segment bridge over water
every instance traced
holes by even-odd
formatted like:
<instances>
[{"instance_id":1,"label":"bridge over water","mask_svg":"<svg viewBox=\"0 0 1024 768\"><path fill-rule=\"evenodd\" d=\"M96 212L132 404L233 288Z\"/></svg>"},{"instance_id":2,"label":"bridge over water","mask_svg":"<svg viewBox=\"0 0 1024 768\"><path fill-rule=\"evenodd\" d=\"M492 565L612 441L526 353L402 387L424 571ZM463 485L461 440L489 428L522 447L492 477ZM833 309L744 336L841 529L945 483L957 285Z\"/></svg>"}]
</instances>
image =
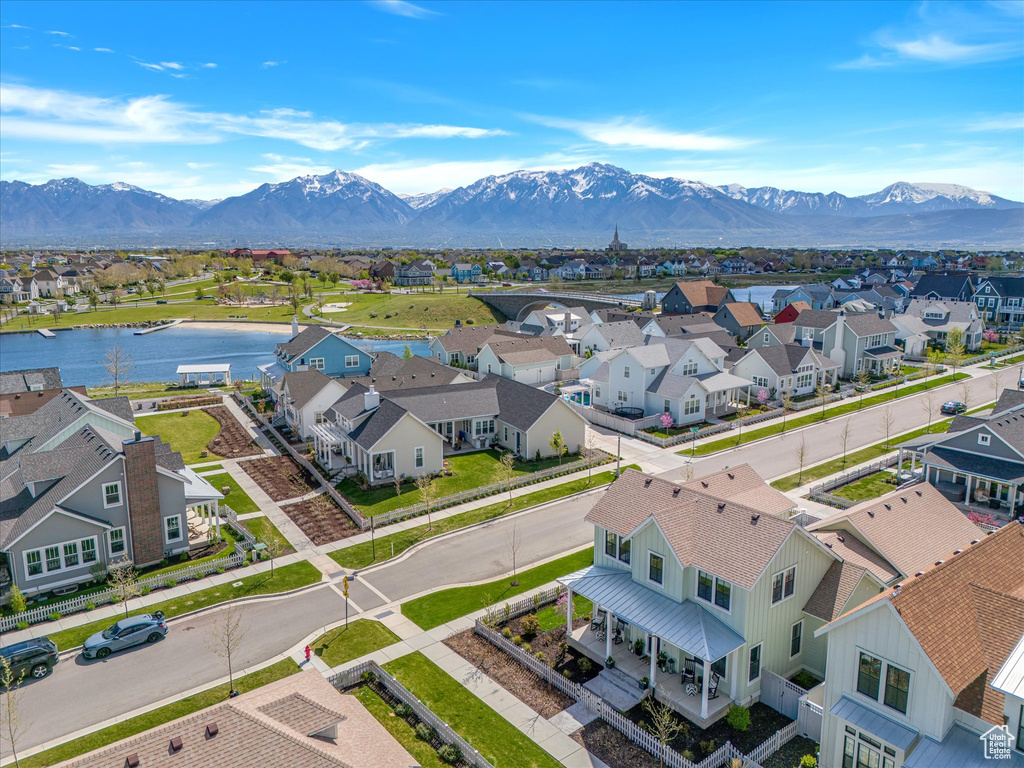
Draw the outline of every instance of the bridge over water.
<instances>
[{"instance_id":1,"label":"bridge over water","mask_svg":"<svg viewBox=\"0 0 1024 768\"><path fill-rule=\"evenodd\" d=\"M470 295L503 313L508 319L523 320L531 312L551 305L562 308L581 307L589 311L605 308L640 308L643 300L632 297L596 293L565 291L481 291L471 290Z\"/></svg>"}]
</instances>

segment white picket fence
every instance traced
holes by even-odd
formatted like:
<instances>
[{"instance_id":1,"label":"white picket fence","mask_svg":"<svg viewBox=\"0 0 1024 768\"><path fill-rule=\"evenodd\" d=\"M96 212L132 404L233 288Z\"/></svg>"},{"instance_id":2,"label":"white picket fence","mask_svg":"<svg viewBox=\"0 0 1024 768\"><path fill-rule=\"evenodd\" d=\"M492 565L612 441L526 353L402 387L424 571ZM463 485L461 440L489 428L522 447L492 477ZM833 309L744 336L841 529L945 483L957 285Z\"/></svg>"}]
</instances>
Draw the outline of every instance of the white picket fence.
<instances>
[{"instance_id":1,"label":"white picket fence","mask_svg":"<svg viewBox=\"0 0 1024 768\"><path fill-rule=\"evenodd\" d=\"M808 496L811 499L841 509L846 509L860 503L832 493L831 491L892 466L898 462L898 455L894 455L845 473L812 487ZM897 488L894 484L893 489Z\"/></svg>"},{"instance_id":2,"label":"white picket fence","mask_svg":"<svg viewBox=\"0 0 1024 768\"><path fill-rule=\"evenodd\" d=\"M388 673L373 661L367 661L346 670L336 673L327 679L339 690L344 690L361 683L364 673L371 673L376 677L376 681L393 697L409 706L420 721L425 723L435 730L441 742L454 745L460 749L464 762L477 768L495 768L477 750Z\"/></svg>"}]
</instances>

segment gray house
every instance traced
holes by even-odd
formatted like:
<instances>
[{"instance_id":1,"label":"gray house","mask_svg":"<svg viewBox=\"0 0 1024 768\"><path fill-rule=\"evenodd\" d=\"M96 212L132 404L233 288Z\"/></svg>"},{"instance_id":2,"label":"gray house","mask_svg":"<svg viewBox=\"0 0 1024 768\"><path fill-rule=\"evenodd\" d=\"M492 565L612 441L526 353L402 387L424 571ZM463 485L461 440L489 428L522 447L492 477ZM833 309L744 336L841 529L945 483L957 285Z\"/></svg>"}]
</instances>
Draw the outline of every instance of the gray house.
<instances>
[{"instance_id":1,"label":"gray house","mask_svg":"<svg viewBox=\"0 0 1024 768\"><path fill-rule=\"evenodd\" d=\"M184 465L181 456L156 437L144 437L135 428L128 397L94 400L67 390L31 414L4 419L0 449L0 585L16 584L26 593L36 593L91 580L93 566L128 558L138 566L153 564L170 555L187 551L195 543L205 543L210 522L195 522L209 512L216 516L216 504L223 496Z\"/></svg>"}]
</instances>

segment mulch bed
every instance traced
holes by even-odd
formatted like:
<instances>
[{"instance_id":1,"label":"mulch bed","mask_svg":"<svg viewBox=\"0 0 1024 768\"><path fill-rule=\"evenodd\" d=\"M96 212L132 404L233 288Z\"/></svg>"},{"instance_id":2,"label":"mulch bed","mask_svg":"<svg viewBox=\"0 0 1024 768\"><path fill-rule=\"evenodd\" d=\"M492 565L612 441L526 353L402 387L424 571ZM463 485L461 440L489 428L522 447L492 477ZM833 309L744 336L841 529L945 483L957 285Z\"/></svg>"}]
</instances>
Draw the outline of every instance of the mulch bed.
<instances>
[{"instance_id":1,"label":"mulch bed","mask_svg":"<svg viewBox=\"0 0 1024 768\"><path fill-rule=\"evenodd\" d=\"M226 406L221 405L203 409L208 414L219 422L220 431L207 445L207 449L212 453L225 458L234 458L246 456L259 455L263 452L251 435Z\"/></svg>"},{"instance_id":2,"label":"mulch bed","mask_svg":"<svg viewBox=\"0 0 1024 768\"><path fill-rule=\"evenodd\" d=\"M530 643L530 654L543 653L546 662L559 656L562 651L561 645L565 640L565 627L561 625L553 629L539 633L532 638L522 634L521 617L512 620L506 624L513 636L520 635L524 641ZM603 665L588 658L589 665L585 671L580 668L579 664L584 655L573 649L566 649L563 659L556 668L561 674L568 670L570 679L575 682L584 683L597 676L603 668ZM574 618L573 629L589 624L589 618Z\"/></svg>"},{"instance_id":3,"label":"mulch bed","mask_svg":"<svg viewBox=\"0 0 1024 768\"><path fill-rule=\"evenodd\" d=\"M796 736L772 755L763 761L763 768L799 768L801 758L805 755L817 755L818 744L804 737Z\"/></svg>"},{"instance_id":4,"label":"mulch bed","mask_svg":"<svg viewBox=\"0 0 1024 768\"><path fill-rule=\"evenodd\" d=\"M636 768L660 768L659 760L651 755L645 750L632 742L603 720L597 719L569 736L608 766Z\"/></svg>"},{"instance_id":5,"label":"mulch bed","mask_svg":"<svg viewBox=\"0 0 1024 768\"><path fill-rule=\"evenodd\" d=\"M316 497L291 504L282 505L281 509L303 532L315 545L321 545L356 535L360 530L346 513L326 493Z\"/></svg>"},{"instance_id":6,"label":"mulch bed","mask_svg":"<svg viewBox=\"0 0 1024 768\"><path fill-rule=\"evenodd\" d=\"M316 490L318 486L306 470L288 456L279 456L245 461L238 464L275 502L302 496Z\"/></svg>"}]
</instances>

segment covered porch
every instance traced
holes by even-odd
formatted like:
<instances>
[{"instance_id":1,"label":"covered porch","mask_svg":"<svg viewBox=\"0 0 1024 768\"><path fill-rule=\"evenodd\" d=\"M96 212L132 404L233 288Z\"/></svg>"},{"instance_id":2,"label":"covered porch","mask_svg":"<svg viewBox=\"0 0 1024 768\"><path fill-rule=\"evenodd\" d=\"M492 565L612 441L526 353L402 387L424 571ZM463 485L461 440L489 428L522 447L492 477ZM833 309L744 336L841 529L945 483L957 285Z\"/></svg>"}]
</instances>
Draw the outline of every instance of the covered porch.
<instances>
[{"instance_id":1,"label":"covered porch","mask_svg":"<svg viewBox=\"0 0 1024 768\"><path fill-rule=\"evenodd\" d=\"M204 545L214 533L219 540L221 529L220 502L224 500L224 495L206 480L195 473L192 469L186 467L180 472L185 479L186 526L190 548Z\"/></svg>"},{"instance_id":2,"label":"covered porch","mask_svg":"<svg viewBox=\"0 0 1024 768\"><path fill-rule=\"evenodd\" d=\"M395 473L396 459L394 450L378 451L367 450L347 433L335 424L326 422L311 426L313 451L319 464L331 473L354 474L362 471L370 485L393 481Z\"/></svg>"},{"instance_id":3,"label":"covered porch","mask_svg":"<svg viewBox=\"0 0 1024 768\"><path fill-rule=\"evenodd\" d=\"M573 594L583 595L595 603L591 624L569 632L569 644L603 664L610 656L614 661L614 669L635 680L639 691L644 678L656 698L675 709L701 728L705 728L724 716L736 697L741 665L739 654L745 642L742 637L702 607L689 600L681 603L633 581L630 572L614 568L591 566L557 580L567 589L570 617Z\"/></svg>"},{"instance_id":4,"label":"covered porch","mask_svg":"<svg viewBox=\"0 0 1024 768\"><path fill-rule=\"evenodd\" d=\"M750 381L724 372L695 376L706 392L705 398L704 417L732 414L742 405L748 402Z\"/></svg>"},{"instance_id":5,"label":"covered porch","mask_svg":"<svg viewBox=\"0 0 1024 768\"><path fill-rule=\"evenodd\" d=\"M878 375L888 375L896 371L900 366L903 353L899 348L884 346L865 350L864 355L864 367L871 373Z\"/></svg>"},{"instance_id":6,"label":"covered porch","mask_svg":"<svg viewBox=\"0 0 1024 768\"><path fill-rule=\"evenodd\" d=\"M976 511L993 513L1013 521L1022 505L1022 487L1024 480L1018 463L990 458L939 447L918 451L905 444L900 449L900 467L903 462L905 453L909 455L912 473L918 461L923 467L923 480L934 485L949 501Z\"/></svg>"},{"instance_id":7,"label":"covered porch","mask_svg":"<svg viewBox=\"0 0 1024 768\"><path fill-rule=\"evenodd\" d=\"M445 456L455 452L470 450L481 450L489 446L494 435L496 422L494 416L475 417L469 417L427 422L428 426L440 434L445 441L443 447Z\"/></svg>"}]
</instances>

